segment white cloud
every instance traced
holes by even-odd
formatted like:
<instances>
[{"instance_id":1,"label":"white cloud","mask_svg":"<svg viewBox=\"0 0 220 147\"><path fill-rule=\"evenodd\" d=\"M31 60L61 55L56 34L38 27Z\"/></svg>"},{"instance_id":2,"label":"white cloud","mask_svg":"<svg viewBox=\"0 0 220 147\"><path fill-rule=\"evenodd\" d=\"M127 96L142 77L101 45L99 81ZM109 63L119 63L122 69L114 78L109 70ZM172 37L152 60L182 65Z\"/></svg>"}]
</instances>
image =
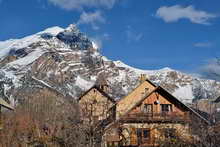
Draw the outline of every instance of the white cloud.
<instances>
[{"instance_id":1,"label":"white cloud","mask_svg":"<svg viewBox=\"0 0 220 147\"><path fill-rule=\"evenodd\" d=\"M213 43L209 42L197 42L199 43L195 43L194 46L194 47L203 48L209 48L213 46Z\"/></svg>"},{"instance_id":2,"label":"white cloud","mask_svg":"<svg viewBox=\"0 0 220 147\"><path fill-rule=\"evenodd\" d=\"M96 37L94 38L92 38L92 42L94 42L97 48L100 49L102 48L103 43L101 39Z\"/></svg>"},{"instance_id":3,"label":"white cloud","mask_svg":"<svg viewBox=\"0 0 220 147\"><path fill-rule=\"evenodd\" d=\"M88 13L84 12L80 15L80 19L78 20L77 25L86 24L91 24L93 29L96 30L100 29L99 28L97 24L98 23L105 23L105 19L102 15L101 11L96 11L93 13L94 12Z\"/></svg>"},{"instance_id":4,"label":"white cloud","mask_svg":"<svg viewBox=\"0 0 220 147\"><path fill-rule=\"evenodd\" d=\"M206 78L210 78L216 80L220 80L220 59L211 59L208 64L205 65L201 67L201 69L202 75L206 77Z\"/></svg>"},{"instance_id":5,"label":"white cloud","mask_svg":"<svg viewBox=\"0 0 220 147\"><path fill-rule=\"evenodd\" d=\"M92 7L96 7L96 8L100 7L109 8L109 9L113 7L116 1L119 1L117 0L47 0L50 2L55 5L60 7L64 9L71 10L81 10L85 7L91 8Z\"/></svg>"},{"instance_id":6,"label":"white cloud","mask_svg":"<svg viewBox=\"0 0 220 147\"><path fill-rule=\"evenodd\" d=\"M105 40L110 40L110 35L108 33L104 33L102 38Z\"/></svg>"},{"instance_id":7,"label":"white cloud","mask_svg":"<svg viewBox=\"0 0 220 147\"><path fill-rule=\"evenodd\" d=\"M161 18L166 22L168 23L172 22L176 22L181 19L188 19L193 23L201 24L205 25L209 25L210 24L209 20L217 17L217 15L206 12L205 11L197 10L192 6L185 7L178 5L174 5L176 6L169 6L171 7L164 6L159 8L156 13L156 17Z\"/></svg>"},{"instance_id":8,"label":"white cloud","mask_svg":"<svg viewBox=\"0 0 220 147\"><path fill-rule=\"evenodd\" d=\"M98 49L101 49L103 45L103 42L106 41L110 40L110 35L107 33L103 33L105 34L94 36L96 37L91 37L91 40L97 45Z\"/></svg>"},{"instance_id":9,"label":"white cloud","mask_svg":"<svg viewBox=\"0 0 220 147\"><path fill-rule=\"evenodd\" d=\"M130 26L127 26L127 28L125 32L126 34L126 36L129 42L132 41L138 41L142 39L143 35L143 34L136 31Z\"/></svg>"}]
</instances>

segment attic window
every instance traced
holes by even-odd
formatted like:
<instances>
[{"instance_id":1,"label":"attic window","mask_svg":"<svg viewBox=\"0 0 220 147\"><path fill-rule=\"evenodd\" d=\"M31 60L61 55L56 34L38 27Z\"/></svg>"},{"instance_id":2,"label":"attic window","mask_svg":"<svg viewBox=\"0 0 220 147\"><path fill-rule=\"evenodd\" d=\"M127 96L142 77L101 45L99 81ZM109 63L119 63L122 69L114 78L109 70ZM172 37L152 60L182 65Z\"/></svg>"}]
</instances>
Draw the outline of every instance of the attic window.
<instances>
[{"instance_id":1,"label":"attic window","mask_svg":"<svg viewBox=\"0 0 220 147\"><path fill-rule=\"evenodd\" d=\"M170 104L161 104L161 111L164 112L172 112L172 105Z\"/></svg>"},{"instance_id":2,"label":"attic window","mask_svg":"<svg viewBox=\"0 0 220 147\"><path fill-rule=\"evenodd\" d=\"M153 111L153 105L151 104L146 104L142 105L142 109L141 107L143 113L152 113Z\"/></svg>"}]
</instances>

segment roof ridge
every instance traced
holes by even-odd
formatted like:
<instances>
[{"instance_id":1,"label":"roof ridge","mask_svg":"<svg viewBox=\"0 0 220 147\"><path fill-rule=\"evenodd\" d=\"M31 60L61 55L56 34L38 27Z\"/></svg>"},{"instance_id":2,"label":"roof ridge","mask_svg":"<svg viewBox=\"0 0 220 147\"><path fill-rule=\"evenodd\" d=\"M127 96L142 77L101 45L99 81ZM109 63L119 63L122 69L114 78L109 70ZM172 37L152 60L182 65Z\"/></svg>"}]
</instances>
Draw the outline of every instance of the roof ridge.
<instances>
[{"instance_id":1,"label":"roof ridge","mask_svg":"<svg viewBox=\"0 0 220 147\"><path fill-rule=\"evenodd\" d=\"M101 89L95 84L93 86L86 91L77 99L78 101L90 91L91 89L96 88L102 95L106 97L114 103L116 103L115 99L114 99L104 91ZM114 106L114 105L113 104L113 106Z\"/></svg>"}]
</instances>

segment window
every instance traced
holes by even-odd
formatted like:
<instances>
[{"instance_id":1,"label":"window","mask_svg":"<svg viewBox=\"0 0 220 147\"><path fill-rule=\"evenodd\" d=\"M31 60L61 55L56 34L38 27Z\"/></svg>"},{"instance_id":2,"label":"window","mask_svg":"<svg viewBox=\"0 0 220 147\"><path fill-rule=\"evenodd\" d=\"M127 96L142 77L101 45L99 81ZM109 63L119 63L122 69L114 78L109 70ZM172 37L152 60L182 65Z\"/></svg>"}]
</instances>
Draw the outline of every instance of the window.
<instances>
[{"instance_id":1,"label":"window","mask_svg":"<svg viewBox=\"0 0 220 147\"><path fill-rule=\"evenodd\" d=\"M150 129L137 129L138 144L149 143L151 137L149 136L151 136L150 133Z\"/></svg>"},{"instance_id":2,"label":"window","mask_svg":"<svg viewBox=\"0 0 220 147\"><path fill-rule=\"evenodd\" d=\"M150 138L150 130L146 129L144 129L143 132L143 138L147 138L146 139Z\"/></svg>"},{"instance_id":3,"label":"window","mask_svg":"<svg viewBox=\"0 0 220 147\"><path fill-rule=\"evenodd\" d=\"M120 143L113 141L111 142L107 142L107 147L118 147L118 144Z\"/></svg>"},{"instance_id":4,"label":"window","mask_svg":"<svg viewBox=\"0 0 220 147\"><path fill-rule=\"evenodd\" d=\"M172 112L172 105L170 104L161 104L161 111L164 112Z\"/></svg>"},{"instance_id":5,"label":"window","mask_svg":"<svg viewBox=\"0 0 220 147\"><path fill-rule=\"evenodd\" d=\"M176 129L172 128L166 128L162 131L164 131L164 136L167 138L175 138L176 137L175 133L176 135Z\"/></svg>"},{"instance_id":6,"label":"window","mask_svg":"<svg viewBox=\"0 0 220 147\"><path fill-rule=\"evenodd\" d=\"M142 110L143 113L152 113L153 111L153 105L151 104L145 104L141 107L143 107Z\"/></svg>"},{"instance_id":7,"label":"window","mask_svg":"<svg viewBox=\"0 0 220 147\"><path fill-rule=\"evenodd\" d=\"M140 138L142 137L142 129L137 129L137 137Z\"/></svg>"}]
</instances>

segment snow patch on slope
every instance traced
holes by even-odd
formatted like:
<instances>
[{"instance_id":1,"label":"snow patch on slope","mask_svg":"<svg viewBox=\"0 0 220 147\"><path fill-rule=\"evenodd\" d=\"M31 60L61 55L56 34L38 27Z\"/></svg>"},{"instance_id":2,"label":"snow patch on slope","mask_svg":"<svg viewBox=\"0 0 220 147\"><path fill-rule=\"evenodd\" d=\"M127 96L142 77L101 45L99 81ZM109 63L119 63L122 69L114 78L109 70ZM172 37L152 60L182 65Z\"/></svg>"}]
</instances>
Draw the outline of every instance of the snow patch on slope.
<instances>
[{"instance_id":1,"label":"snow patch on slope","mask_svg":"<svg viewBox=\"0 0 220 147\"><path fill-rule=\"evenodd\" d=\"M92 82L90 82L84 79L79 76L78 75L75 82L75 86L76 85L83 89L83 90L87 90L92 87L94 83Z\"/></svg>"},{"instance_id":2,"label":"snow patch on slope","mask_svg":"<svg viewBox=\"0 0 220 147\"><path fill-rule=\"evenodd\" d=\"M14 48L14 50L23 48L27 47L32 44L39 41L43 40L42 35L43 34L48 33L53 36L55 36L60 32L64 30L63 28L57 27L53 27L49 28L43 31L36 34L32 35L19 39L12 39L5 41L0 41L0 59L1 59L7 56L12 48L13 50Z\"/></svg>"},{"instance_id":3,"label":"snow patch on slope","mask_svg":"<svg viewBox=\"0 0 220 147\"><path fill-rule=\"evenodd\" d=\"M32 69L31 64L46 52L50 52L48 54L51 58L42 57L41 61L48 60L55 64L41 63L45 64L45 68L40 68L41 64L36 69L42 69L38 72L45 72L45 74L36 74L35 76L39 79L44 79L48 82L52 76L60 78L59 83L51 84L53 86L66 92L70 95L75 96L82 90L88 90L94 83L100 73L104 72L109 73L105 76L114 90L114 97L120 98L126 95L136 87L139 82L138 81L140 74L146 74L151 81L158 85L165 86L163 87L173 93L173 94L182 101L187 103L192 101L194 97L193 88L196 84L200 88L201 87L206 95L209 92L213 91L213 87L217 87L215 91L219 91L220 87L220 83L215 83L209 80L198 79L196 83L193 83L196 79L191 76L169 68L165 68L157 70L143 70L132 67L120 61L112 61L100 54L98 49L99 45L95 41L91 41L78 30L75 25L71 25L66 29L58 27L53 27L33 35L20 39L14 39L2 42L0 40L0 60L15 52L16 59L10 60L11 63L3 64L2 71L12 80L15 87L18 87L20 78L27 72ZM70 80L67 78L68 83L59 76L64 75L76 77L75 81ZM92 53L88 54L88 49L92 49ZM92 65L92 70L87 64ZM18 54L20 49L22 56ZM33 74L37 72L34 69ZM24 54L22 54L22 50L24 50ZM91 59L92 63L87 59ZM63 86L59 86L61 82ZM47 77L43 76L47 75Z\"/></svg>"},{"instance_id":4,"label":"snow patch on slope","mask_svg":"<svg viewBox=\"0 0 220 147\"><path fill-rule=\"evenodd\" d=\"M114 61L114 64L119 67L122 67L127 68L134 71L139 74L149 74L150 75L155 74L159 72L167 72L174 71L172 69L167 67L157 70L144 70L132 67L126 64L119 60L118 61Z\"/></svg>"},{"instance_id":5,"label":"snow patch on slope","mask_svg":"<svg viewBox=\"0 0 220 147\"><path fill-rule=\"evenodd\" d=\"M43 54L46 52L44 51L43 51L39 49L40 50L36 50L28 54L27 56L14 61L14 62L9 63L8 65L11 66L15 65L24 66L28 65L32 63L36 60Z\"/></svg>"},{"instance_id":6,"label":"snow patch on slope","mask_svg":"<svg viewBox=\"0 0 220 147\"><path fill-rule=\"evenodd\" d=\"M174 90L176 91L172 94L179 99L181 101L185 103L192 103L193 97L194 99L192 87L191 85L187 85L183 87L179 87L178 89Z\"/></svg>"},{"instance_id":7,"label":"snow patch on slope","mask_svg":"<svg viewBox=\"0 0 220 147\"><path fill-rule=\"evenodd\" d=\"M99 48L99 47L96 43L92 41L92 45L95 50L98 50Z\"/></svg>"},{"instance_id":8,"label":"snow patch on slope","mask_svg":"<svg viewBox=\"0 0 220 147\"><path fill-rule=\"evenodd\" d=\"M38 34L48 33L54 36L55 36L59 33L63 31L64 31L64 29L60 27L56 26L54 27L52 27L45 30L41 32L37 33Z\"/></svg>"},{"instance_id":9,"label":"snow patch on slope","mask_svg":"<svg viewBox=\"0 0 220 147\"><path fill-rule=\"evenodd\" d=\"M11 50L7 49L10 45L11 46L12 43L13 45L14 40L9 40L5 41L0 41L0 59L8 55L10 51Z\"/></svg>"}]
</instances>

